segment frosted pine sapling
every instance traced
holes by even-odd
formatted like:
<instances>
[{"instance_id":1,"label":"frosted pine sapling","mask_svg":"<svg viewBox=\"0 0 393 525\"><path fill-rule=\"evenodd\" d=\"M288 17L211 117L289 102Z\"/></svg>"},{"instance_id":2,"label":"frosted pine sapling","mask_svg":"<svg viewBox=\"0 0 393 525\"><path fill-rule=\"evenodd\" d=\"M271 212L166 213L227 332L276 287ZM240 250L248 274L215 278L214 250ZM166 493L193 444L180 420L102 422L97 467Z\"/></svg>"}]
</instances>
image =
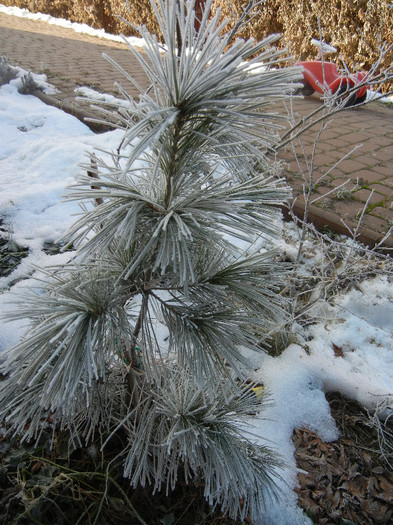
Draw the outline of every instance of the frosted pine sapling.
<instances>
[{"instance_id":1,"label":"frosted pine sapling","mask_svg":"<svg viewBox=\"0 0 393 525\"><path fill-rule=\"evenodd\" d=\"M183 2L151 0L164 38L162 44L143 27L138 30L146 43L146 53L129 46L151 82L151 89L134 100L118 85L127 103L107 109L111 117L115 114L124 135L117 151L92 153L85 174L81 174L67 199L80 200L84 210L66 238L76 246L75 258L64 266L44 270L35 290L25 293L17 310L8 317L30 319L30 328L25 338L8 353L0 397L0 416L12 432L28 440L38 437L44 425L68 430L71 444L82 445L98 435L108 438L119 430L127 434L127 445L122 455L124 474L134 486L152 484L155 490L174 488L180 471L187 481L203 477L206 498L233 517L262 512L266 497L274 495L280 460L274 452L255 443L239 430L240 422L261 410L261 402L246 383L247 365L242 348L260 351L265 334L286 315L280 291L288 269L274 253L253 251L254 242L263 234L280 235L278 206L290 196L287 186L276 175L277 167L265 154L279 141L280 120L268 105L288 97L300 75L297 68L276 67L282 54L273 47L277 34L260 42L227 39L219 15L209 18L211 1L207 2L196 32L193 0ZM117 66L120 71L138 87L130 75Z\"/></svg>"}]
</instances>

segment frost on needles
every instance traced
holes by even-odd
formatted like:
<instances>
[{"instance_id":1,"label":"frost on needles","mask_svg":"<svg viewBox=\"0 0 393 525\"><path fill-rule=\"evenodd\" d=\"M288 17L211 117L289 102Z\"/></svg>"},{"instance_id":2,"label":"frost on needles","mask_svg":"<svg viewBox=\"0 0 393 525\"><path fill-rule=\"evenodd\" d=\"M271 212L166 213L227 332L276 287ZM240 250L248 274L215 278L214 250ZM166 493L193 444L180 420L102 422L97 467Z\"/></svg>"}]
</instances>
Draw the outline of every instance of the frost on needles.
<instances>
[{"instance_id":1,"label":"frost on needles","mask_svg":"<svg viewBox=\"0 0 393 525\"><path fill-rule=\"evenodd\" d=\"M260 514L267 497L274 496L281 462L277 455L240 431L242 421L261 412L263 405L247 383L247 362L243 357L243 348L262 351L267 333L285 318L285 305L280 294L289 268L274 253L253 251L252 245L260 235L279 235L279 206L289 197L289 189L277 175L279 167L267 157L279 140L280 119L271 107L289 96L300 74L297 68L281 67L282 53L272 46L278 38L277 34L259 42L228 37L219 13L210 17L211 2L206 3L197 31L193 1L151 1L163 36L158 39L143 27L138 30L146 43L146 52L128 46L151 82L145 93L125 70L116 67L141 91L136 101L118 84L126 103L102 109L124 132L117 152L93 152L67 199L80 201L84 210L64 239L77 249L68 265L43 270L35 290L29 289L9 319L30 319L30 328L24 339L10 351L1 371L5 376L0 395L0 414L10 433L21 435L25 440L37 439L44 425L68 431L71 445L82 446L93 439L101 439L100 447L118 431L126 432L127 445L121 456L124 472L133 486L153 484L155 490L172 490L180 474L188 482L203 478L206 499L233 517Z\"/></svg>"}]
</instances>

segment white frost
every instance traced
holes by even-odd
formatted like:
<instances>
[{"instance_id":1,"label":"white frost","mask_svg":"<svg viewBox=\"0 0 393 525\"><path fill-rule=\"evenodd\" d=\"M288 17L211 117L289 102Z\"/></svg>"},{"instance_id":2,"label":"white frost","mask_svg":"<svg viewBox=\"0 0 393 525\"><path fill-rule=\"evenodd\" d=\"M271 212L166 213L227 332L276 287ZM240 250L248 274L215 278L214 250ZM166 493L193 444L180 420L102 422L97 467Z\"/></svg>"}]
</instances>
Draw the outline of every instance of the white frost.
<instances>
[{"instance_id":1,"label":"white frost","mask_svg":"<svg viewBox=\"0 0 393 525\"><path fill-rule=\"evenodd\" d=\"M307 328L298 327L299 342L292 344L278 357L256 354L250 355L255 372L251 379L263 383L275 402L264 414L265 420L250 423L250 431L257 434L256 438L276 449L284 458L288 467L283 473L281 503L272 503L264 516L255 522L259 525L301 525L310 522L296 505L295 483L297 473L291 436L295 427L304 426L317 432L322 439L329 441L338 438L338 433L324 394L328 391L338 391L368 407L374 407L385 396L393 393L393 293L391 284L387 278L378 277L363 284L360 290L337 296L332 307L323 303L319 309L321 319ZM85 152L94 148L115 149L120 142L121 132L115 131L96 136L83 124L75 118L44 104L34 97L18 94L17 81L0 88L0 181L2 189L0 196L0 216L4 227L16 242L29 248L29 255L9 277L0 278L0 315L8 310L11 303L21 290L32 285L29 277L34 269L64 262L71 254L47 255L41 250L45 241L58 239L74 221L79 209L75 203L61 203L61 197L80 170L78 164L86 160ZM23 322L4 323L0 321L0 352L14 345L26 329ZM277 245L295 258L296 251L291 242L297 239L292 229ZM0 5L0 11L54 22L51 18ZM334 353L334 344L342 350L343 358Z\"/></svg>"}]
</instances>

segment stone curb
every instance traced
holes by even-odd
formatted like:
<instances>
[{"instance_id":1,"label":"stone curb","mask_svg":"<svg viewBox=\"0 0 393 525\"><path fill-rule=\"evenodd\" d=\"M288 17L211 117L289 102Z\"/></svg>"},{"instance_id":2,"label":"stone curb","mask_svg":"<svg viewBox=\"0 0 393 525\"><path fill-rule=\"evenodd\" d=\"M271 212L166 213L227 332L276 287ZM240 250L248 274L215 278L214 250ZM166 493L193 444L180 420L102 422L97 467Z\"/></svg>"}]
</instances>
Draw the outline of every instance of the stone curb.
<instances>
[{"instance_id":1,"label":"stone curb","mask_svg":"<svg viewBox=\"0 0 393 525\"><path fill-rule=\"evenodd\" d=\"M87 119L95 117L54 97L46 94L39 90L32 94L48 105L54 106L77 118L91 129L94 133L102 133L114 129L107 125L96 122L92 122ZM348 236L348 231L344 224L339 220L335 214L326 211L319 208L314 205L309 205L308 210L308 218L310 222L314 224L316 228L332 228L336 233ZM372 249L383 239L383 235L366 228L362 227L356 239L358 242ZM295 216L303 221L305 210L305 205L301 198L297 198L292 206L292 210ZM383 247L378 249L378 253L382 253L388 255L392 254L393 246L393 239L390 237L384 241ZM286 220L290 220L290 214L287 207L282 207L283 215ZM348 226L353 227L353 222Z\"/></svg>"},{"instance_id":2,"label":"stone curb","mask_svg":"<svg viewBox=\"0 0 393 525\"><path fill-rule=\"evenodd\" d=\"M109 126L98 122L92 122L87 119L94 118L94 115L89 115L88 113L54 97L43 92L39 90L37 90L31 93L43 102L48 105L53 106L75 117L90 128L93 132L98 133L102 133L114 129Z\"/></svg>"},{"instance_id":3,"label":"stone curb","mask_svg":"<svg viewBox=\"0 0 393 525\"><path fill-rule=\"evenodd\" d=\"M345 226L339 219L337 215L321 209L316 206L311 204L308 208L308 222L311 222L318 229L322 229L327 227L333 229L336 233L344 235L348 237L349 235L348 229ZM382 241L384 235L364 227L359 230L359 233L356 238L356 241L372 249ZM295 216L301 220L304 220L305 207L305 203L298 197L291 208ZM391 255L393 248L393 241L392 237L388 237L384 242L381 248L378 248L378 252L387 255ZM283 211L285 217L290 219L290 214L288 208L284 208ZM347 221L348 225L352 228L356 226L352 221Z\"/></svg>"}]
</instances>

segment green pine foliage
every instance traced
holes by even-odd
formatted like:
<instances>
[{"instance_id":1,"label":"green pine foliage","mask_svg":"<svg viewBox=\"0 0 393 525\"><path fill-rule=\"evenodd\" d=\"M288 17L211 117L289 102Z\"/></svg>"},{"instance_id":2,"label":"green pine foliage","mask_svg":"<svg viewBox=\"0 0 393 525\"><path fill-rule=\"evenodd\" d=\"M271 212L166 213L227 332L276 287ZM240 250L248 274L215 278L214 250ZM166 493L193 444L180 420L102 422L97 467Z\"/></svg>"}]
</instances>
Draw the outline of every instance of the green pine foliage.
<instances>
[{"instance_id":1,"label":"green pine foliage","mask_svg":"<svg viewBox=\"0 0 393 525\"><path fill-rule=\"evenodd\" d=\"M219 13L209 18L211 2L207 2L197 31L193 0L183 2L151 0L164 41L163 45L142 26L140 33L147 43L146 53L129 46L150 79L151 88L134 100L118 85L128 104L105 110L116 117L124 135L117 151L95 152L67 198L80 201L84 210L64 241L77 247L72 261L62 267L50 268L37 283L37 289L27 291L11 318L30 319L30 326L25 338L9 352L1 371L5 376L0 395L0 416L10 431L26 440L37 439L45 427L68 431L71 445L82 445L100 436L108 439L120 429L128 435L123 457L124 474L134 487L153 484L155 490L172 490L180 474L189 482L203 479L206 499L233 517L262 513L266 498L274 495L280 460L272 450L256 444L239 430L241 421L260 413L263 404L248 385L244 348L261 352L267 334L285 319L285 305L281 293L288 270L276 253L253 251L253 244L262 235L280 235L279 207L289 196L288 187L276 175L278 167L268 157L279 139L280 121L271 105L287 98L299 77L299 69L279 67L282 56L273 46L277 34L262 41L227 39Z\"/></svg>"}]
</instances>

